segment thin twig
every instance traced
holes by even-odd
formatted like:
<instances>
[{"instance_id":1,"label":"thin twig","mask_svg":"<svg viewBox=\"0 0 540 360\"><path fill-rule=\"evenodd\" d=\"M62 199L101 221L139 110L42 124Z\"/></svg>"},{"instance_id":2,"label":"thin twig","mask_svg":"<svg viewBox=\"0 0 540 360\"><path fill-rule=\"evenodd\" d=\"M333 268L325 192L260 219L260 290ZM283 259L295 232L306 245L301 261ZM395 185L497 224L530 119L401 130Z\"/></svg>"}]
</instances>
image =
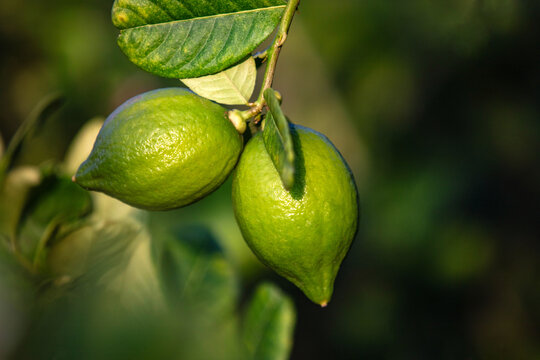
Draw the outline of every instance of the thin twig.
<instances>
[{"instance_id":1,"label":"thin twig","mask_svg":"<svg viewBox=\"0 0 540 360\"><path fill-rule=\"evenodd\" d=\"M289 0L283 16L280 23L275 39L267 51L267 63L262 85L259 94L258 99L252 104L251 108L241 113L241 116L246 120L256 116L256 115L260 114L266 103L263 95L265 90L271 87L274 77L278 58L282 47L285 42L295 13L298 7L300 0ZM257 122L257 118L256 120L253 122Z\"/></svg>"}]
</instances>

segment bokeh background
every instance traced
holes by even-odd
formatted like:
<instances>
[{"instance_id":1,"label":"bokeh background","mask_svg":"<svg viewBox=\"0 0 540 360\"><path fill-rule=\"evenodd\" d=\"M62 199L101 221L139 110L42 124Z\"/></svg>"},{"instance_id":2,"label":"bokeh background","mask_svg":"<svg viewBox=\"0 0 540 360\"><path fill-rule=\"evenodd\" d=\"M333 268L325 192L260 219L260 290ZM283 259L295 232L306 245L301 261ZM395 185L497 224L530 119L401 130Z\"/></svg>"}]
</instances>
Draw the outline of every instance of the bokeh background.
<instances>
[{"instance_id":1,"label":"bokeh background","mask_svg":"<svg viewBox=\"0 0 540 360\"><path fill-rule=\"evenodd\" d=\"M245 294L263 279L275 282L293 298L298 314L291 359L540 359L540 248L538 231L540 190L540 2L536 0L342 0L338 1L304 0L279 61L274 87L283 94L285 111L292 121L325 133L341 151L354 172L360 194L362 212L359 232L337 278L334 298L325 310L310 303L301 292L260 265L247 249L234 222L230 200L230 183L208 198L189 208L153 216L154 227L163 222L204 225L219 240L240 276L240 287ZM17 164L38 164L62 159L75 134L89 119L108 114L128 98L147 90L181 84L175 80L161 79L139 70L126 59L115 43L117 31L110 22L111 0L66 1L7 0L0 3L1 138L6 144L34 105L55 91L65 95L67 104L24 144Z\"/></svg>"}]
</instances>

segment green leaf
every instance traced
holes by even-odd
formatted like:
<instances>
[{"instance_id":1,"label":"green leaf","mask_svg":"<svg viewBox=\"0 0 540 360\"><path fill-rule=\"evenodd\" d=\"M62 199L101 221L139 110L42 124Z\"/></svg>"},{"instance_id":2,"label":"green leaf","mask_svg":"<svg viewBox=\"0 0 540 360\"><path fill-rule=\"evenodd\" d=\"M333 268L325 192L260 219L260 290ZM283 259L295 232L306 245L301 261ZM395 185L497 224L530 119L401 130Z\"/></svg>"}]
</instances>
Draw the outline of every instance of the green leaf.
<instances>
[{"instance_id":1,"label":"green leaf","mask_svg":"<svg viewBox=\"0 0 540 360\"><path fill-rule=\"evenodd\" d=\"M175 7L181 7L184 3L162 0L167 7L150 6L147 2L139 2L132 12L123 13L126 17L115 15L113 22L124 24L118 39L119 46L132 62L146 71L164 77L184 79L203 76L219 72L237 63L248 56L260 43L270 35L277 25L285 9L285 5L257 8L235 12L227 12L228 6L221 6L225 1L217 1L215 14L205 16L179 19L175 16L169 16L168 20L164 20L163 13L165 8L174 15L171 9ZM140 16L137 21L130 19L136 16Z\"/></svg>"},{"instance_id":2,"label":"green leaf","mask_svg":"<svg viewBox=\"0 0 540 360\"><path fill-rule=\"evenodd\" d=\"M235 66L216 74L195 78L180 80L193 91L199 95L222 104L235 105L242 105L248 103L254 89L256 78L256 68L254 59L250 56L247 60Z\"/></svg>"},{"instance_id":3,"label":"green leaf","mask_svg":"<svg viewBox=\"0 0 540 360\"><path fill-rule=\"evenodd\" d=\"M215 15L245 11L268 7L278 6L287 4L285 0L215 0L211 1L189 0L115 0L112 11L112 20L114 25L120 29L125 29L140 26L202 17L206 17Z\"/></svg>"},{"instance_id":4,"label":"green leaf","mask_svg":"<svg viewBox=\"0 0 540 360\"><path fill-rule=\"evenodd\" d=\"M52 94L41 100L17 130L8 145L8 146L0 159L0 183L2 183L6 174L6 172L10 167L13 161L17 155L25 138L38 128L42 123L61 107L64 103L64 98L57 94Z\"/></svg>"},{"instance_id":5,"label":"green leaf","mask_svg":"<svg viewBox=\"0 0 540 360\"><path fill-rule=\"evenodd\" d=\"M295 321L295 311L292 301L277 288L270 284L263 284L258 287L254 296L249 305L244 322L243 335L251 360L284 360L288 358L292 344L292 338Z\"/></svg>"},{"instance_id":6,"label":"green leaf","mask_svg":"<svg viewBox=\"0 0 540 360\"><path fill-rule=\"evenodd\" d=\"M47 243L54 235L60 226L71 223L90 213L92 206L90 194L71 181L71 179L49 175L37 186L32 189L28 196L29 200L25 205L18 226L16 241L18 250L36 265L43 261L45 254L44 250Z\"/></svg>"},{"instance_id":7,"label":"green leaf","mask_svg":"<svg viewBox=\"0 0 540 360\"><path fill-rule=\"evenodd\" d=\"M270 111L266 114L263 136L265 147L276 169L280 175L283 185L287 190L291 189L294 184L295 168L294 166L295 158L293 143L288 122L283 113L273 90L268 88L264 93L264 96Z\"/></svg>"},{"instance_id":8,"label":"green leaf","mask_svg":"<svg viewBox=\"0 0 540 360\"><path fill-rule=\"evenodd\" d=\"M13 245L15 242L17 227L21 214L26 203L31 189L38 185L41 180L41 173L37 167L27 166L15 168L8 173L4 182L1 186L0 197L0 233Z\"/></svg>"},{"instance_id":9,"label":"green leaf","mask_svg":"<svg viewBox=\"0 0 540 360\"><path fill-rule=\"evenodd\" d=\"M124 220L91 222L74 231L55 243L47 259L47 264L51 273L63 282L74 284L74 289L84 292L103 300L105 304L111 304L127 309L140 310L140 306L161 307L163 300L155 267L152 259L151 248L151 236L144 226L138 221L130 218Z\"/></svg>"},{"instance_id":10,"label":"green leaf","mask_svg":"<svg viewBox=\"0 0 540 360\"><path fill-rule=\"evenodd\" d=\"M161 259L161 276L166 293L170 300L171 305L182 308L195 308L207 314L222 313L220 314L232 313L236 304L237 296L237 285L236 276L230 264L225 257L220 246L214 237L206 227L194 225L180 228L174 236L170 234L165 241L164 249Z\"/></svg>"}]
</instances>

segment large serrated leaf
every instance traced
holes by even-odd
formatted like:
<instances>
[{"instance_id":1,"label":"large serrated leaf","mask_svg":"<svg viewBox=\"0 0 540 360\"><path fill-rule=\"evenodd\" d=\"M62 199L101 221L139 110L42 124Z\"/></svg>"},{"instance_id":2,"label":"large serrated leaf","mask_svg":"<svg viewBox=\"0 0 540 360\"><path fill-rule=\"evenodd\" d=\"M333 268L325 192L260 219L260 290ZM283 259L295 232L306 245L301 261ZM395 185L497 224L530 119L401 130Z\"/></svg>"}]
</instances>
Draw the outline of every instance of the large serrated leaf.
<instances>
[{"instance_id":1,"label":"large serrated leaf","mask_svg":"<svg viewBox=\"0 0 540 360\"><path fill-rule=\"evenodd\" d=\"M248 103L254 89L256 78L256 68L254 59L250 56L246 61L219 73L196 78L186 79L182 79L182 82L192 90L199 95L222 104L233 105L242 105Z\"/></svg>"},{"instance_id":2,"label":"large serrated leaf","mask_svg":"<svg viewBox=\"0 0 540 360\"><path fill-rule=\"evenodd\" d=\"M283 113L272 89L268 89L263 93L270 110L266 116L263 136L265 147L276 169L280 175L283 184L286 189L291 189L294 184L295 167L294 166L295 156L292 138L290 133L289 124Z\"/></svg>"},{"instance_id":3,"label":"large serrated leaf","mask_svg":"<svg viewBox=\"0 0 540 360\"><path fill-rule=\"evenodd\" d=\"M202 4L191 1L154 0L134 1L116 1L113 7L113 22L122 29L118 41L119 46L132 62L146 71L164 77L185 79L203 76L219 72L239 62L254 50L276 27L285 8L284 1L219 1Z\"/></svg>"},{"instance_id":4,"label":"large serrated leaf","mask_svg":"<svg viewBox=\"0 0 540 360\"><path fill-rule=\"evenodd\" d=\"M290 299L286 296L277 288L270 284L264 284L259 286L250 304L246 314L243 331L245 343L247 347L249 358L255 360L284 360L288 358L292 343L292 336L294 328L295 318L295 312L294 307Z\"/></svg>"}]
</instances>

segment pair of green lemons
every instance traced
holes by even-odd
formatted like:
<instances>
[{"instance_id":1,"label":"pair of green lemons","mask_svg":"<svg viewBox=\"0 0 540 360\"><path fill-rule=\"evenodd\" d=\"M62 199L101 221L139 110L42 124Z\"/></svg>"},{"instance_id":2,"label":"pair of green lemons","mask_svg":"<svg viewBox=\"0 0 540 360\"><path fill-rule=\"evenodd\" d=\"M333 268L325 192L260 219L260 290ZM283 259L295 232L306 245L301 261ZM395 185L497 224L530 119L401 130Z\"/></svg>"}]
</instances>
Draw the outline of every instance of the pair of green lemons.
<instances>
[{"instance_id":1,"label":"pair of green lemons","mask_svg":"<svg viewBox=\"0 0 540 360\"><path fill-rule=\"evenodd\" d=\"M284 188L279 175L266 151L261 133L254 134L243 150L243 139L226 116L226 109L183 88L168 88L147 92L127 101L108 117L99 134L90 155L77 171L75 181L85 188L103 192L136 207L152 210L167 210L187 205L204 197L221 185L234 168L232 194L235 216L246 242L261 261L298 286L312 301L325 306L332 296L334 279L354 237L357 226L358 212L357 190L349 169L339 153L326 137L308 128L290 125L296 156L295 186L289 191Z\"/></svg>"}]
</instances>

